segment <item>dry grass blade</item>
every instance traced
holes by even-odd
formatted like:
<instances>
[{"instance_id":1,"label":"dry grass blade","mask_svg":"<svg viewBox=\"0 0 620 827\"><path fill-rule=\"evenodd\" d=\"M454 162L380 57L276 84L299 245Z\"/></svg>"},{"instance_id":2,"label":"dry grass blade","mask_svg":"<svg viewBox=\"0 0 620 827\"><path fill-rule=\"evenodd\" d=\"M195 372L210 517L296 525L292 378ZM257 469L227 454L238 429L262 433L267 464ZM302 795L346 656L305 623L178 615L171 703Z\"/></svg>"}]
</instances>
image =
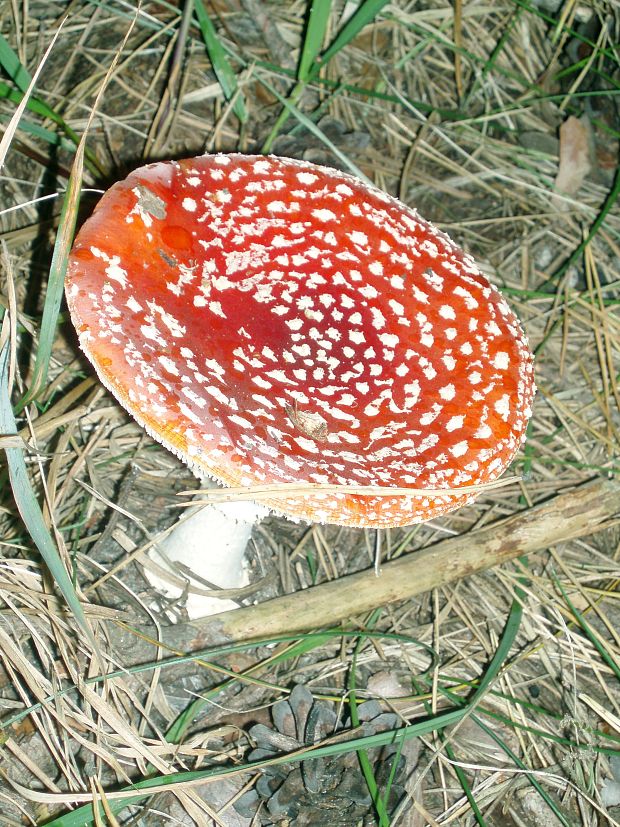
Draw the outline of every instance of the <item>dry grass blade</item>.
<instances>
[{"instance_id":1,"label":"dry grass blade","mask_svg":"<svg viewBox=\"0 0 620 827\"><path fill-rule=\"evenodd\" d=\"M462 0L454 0L454 43L455 47L454 56L454 68L456 91L458 101L463 100L463 79L461 51L463 46L462 41Z\"/></svg>"},{"instance_id":2,"label":"dry grass blade","mask_svg":"<svg viewBox=\"0 0 620 827\"><path fill-rule=\"evenodd\" d=\"M78 145L65 195L49 273L45 305L41 322L41 329L33 373L29 388L20 403L20 409L36 399L46 385L48 372L61 302L64 294L64 282L69 255L74 235L81 192L84 163L84 155L89 131L103 95L137 19L140 9L139 5L136 14L126 33L122 43L116 53L98 91L87 121L86 127Z\"/></svg>"},{"instance_id":3,"label":"dry grass blade","mask_svg":"<svg viewBox=\"0 0 620 827\"><path fill-rule=\"evenodd\" d=\"M453 488L423 488L388 486L358 485L345 485L321 483L287 483L257 486L202 489L198 498L195 491L183 491L178 494L195 497L192 502L185 505L189 506L203 504L207 505L214 502L232 502L250 499L258 501L267 498L311 495L317 493L326 493L347 494L359 496L382 497L402 496L411 497L425 497L431 495L448 496L460 496L465 493L484 493L512 485L520 481L520 477L511 476L486 483L474 485L466 485Z\"/></svg>"},{"instance_id":4,"label":"dry grass blade","mask_svg":"<svg viewBox=\"0 0 620 827\"><path fill-rule=\"evenodd\" d=\"M578 698L589 707L604 721L614 730L617 735L620 735L620 717L604 707L598 702L584 693L581 693Z\"/></svg>"},{"instance_id":5,"label":"dry grass blade","mask_svg":"<svg viewBox=\"0 0 620 827\"><path fill-rule=\"evenodd\" d=\"M93 800L93 809L95 813L95 823L96 827L103 826L103 822L99 815L99 799L101 800L101 804L106 818L108 827L120 827L120 824L113 814L112 809L100 781L95 776L91 780Z\"/></svg>"},{"instance_id":6,"label":"dry grass blade","mask_svg":"<svg viewBox=\"0 0 620 827\"><path fill-rule=\"evenodd\" d=\"M32 490L24 458L24 450L20 447L5 447L11 485L16 504L22 519L45 562L54 580L83 631L87 635L96 652L98 647L64 563L59 554L57 547L44 522L42 513ZM0 433L6 435L15 433L17 429L11 406L8 390L8 373L9 347L5 344L0 353Z\"/></svg>"},{"instance_id":7,"label":"dry grass blade","mask_svg":"<svg viewBox=\"0 0 620 827\"><path fill-rule=\"evenodd\" d=\"M173 126L175 114L174 107L181 100L179 92L187 46L188 33L192 18L193 4L188 0L184 6L172 49L171 63L166 86L145 143L143 154L146 159L160 154L165 145L169 133Z\"/></svg>"},{"instance_id":8,"label":"dry grass blade","mask_svg":"<svg viewBox=\"0 0 620 827\"><path fill-rule=\"evenodd\" d=\"M65 18L60 24L54 35L32 77L29 84L22 97L9 124L0 140L0 171L4 167L7 153L13 140L23 114L28 104L28 101L34 89L47 60L53 49L67 18Z\"/></svg>"}]
</instances>

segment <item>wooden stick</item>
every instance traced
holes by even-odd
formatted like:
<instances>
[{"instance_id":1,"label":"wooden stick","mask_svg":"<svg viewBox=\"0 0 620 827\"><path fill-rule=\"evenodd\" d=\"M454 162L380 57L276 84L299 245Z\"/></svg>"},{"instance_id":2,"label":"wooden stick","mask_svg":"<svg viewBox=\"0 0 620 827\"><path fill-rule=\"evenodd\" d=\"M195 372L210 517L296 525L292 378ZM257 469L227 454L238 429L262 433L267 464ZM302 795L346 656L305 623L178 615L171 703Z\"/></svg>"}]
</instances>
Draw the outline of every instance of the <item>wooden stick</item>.
<instances>
[{"instance_id":1,"label":"wooden stick","mask_svg":"<svg viewBox=\"0 0 620 827\"><path fill-rule=\"evenodd\" d=\"M516 558L599 530L620 508L620 482L598 479L569 490L541 504L469 533L444 540L432 546L384 564L378 577L372 569L354 574L291 594L266 601L258 605L213 615L187 625L195 630L189 651L216 642L226 642L275 637L281 634L330 627L381 606L406 599ZM174 637L178 640L178 626Z\"/></svg>"}]
</instances>

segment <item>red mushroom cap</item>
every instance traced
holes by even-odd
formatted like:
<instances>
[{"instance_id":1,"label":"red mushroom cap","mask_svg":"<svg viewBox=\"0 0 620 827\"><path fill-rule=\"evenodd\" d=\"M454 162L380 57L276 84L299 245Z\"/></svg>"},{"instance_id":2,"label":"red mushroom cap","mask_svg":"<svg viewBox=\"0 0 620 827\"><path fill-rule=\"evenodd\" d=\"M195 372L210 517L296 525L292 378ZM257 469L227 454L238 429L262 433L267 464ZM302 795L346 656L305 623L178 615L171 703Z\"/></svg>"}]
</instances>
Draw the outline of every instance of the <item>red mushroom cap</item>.
<instances>
[{"instance_id":1,"label":"red mushroom cap","mask_svg":"<svg viewBox=\"0 0 620 827\"><path fill-rule=\"evenodd\" d=\"M496 480L506 468L524 439L534 393L532 356L516 317L469 257L447 237L399 201L347 174L303 162L273 157L220 154L145 166L110 188L78 235L69 261L67 300L83 349L105 385L149 433L194 468L229 485L304 482L448 489ZM424 521L472 501L475 495L381 496L323 492L268 501L268 505L290 516L345 525L385 527Z\"/></svg>"}]
</instances>

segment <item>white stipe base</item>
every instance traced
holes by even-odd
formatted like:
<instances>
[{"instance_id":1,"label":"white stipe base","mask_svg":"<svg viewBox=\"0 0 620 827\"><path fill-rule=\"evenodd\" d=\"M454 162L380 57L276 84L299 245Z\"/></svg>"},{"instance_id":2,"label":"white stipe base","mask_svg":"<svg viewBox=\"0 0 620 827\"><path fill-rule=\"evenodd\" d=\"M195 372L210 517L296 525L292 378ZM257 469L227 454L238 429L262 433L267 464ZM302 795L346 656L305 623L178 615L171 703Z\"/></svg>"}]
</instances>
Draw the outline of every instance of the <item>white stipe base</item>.
<instances>
[{"instance_id":1,"label":"white stipe base","mask_svg":"<svg viewBox=\"0 0 620 827\"><path fill-rule=\"evenodd\" d=\"M218 599L197 592L211 589L208 584L225 589L238 589L248 584L248 573L245 552L255 522L268 514L268 508L247 501L195 507L188 510L170 533L149 552L149 557L157 569L145 568L145 574L151 585L171 599L175 599L186 593L184 604L190 619L197 618L236 608L239 604L229 599Z\"/></svg>"}]
</instances>

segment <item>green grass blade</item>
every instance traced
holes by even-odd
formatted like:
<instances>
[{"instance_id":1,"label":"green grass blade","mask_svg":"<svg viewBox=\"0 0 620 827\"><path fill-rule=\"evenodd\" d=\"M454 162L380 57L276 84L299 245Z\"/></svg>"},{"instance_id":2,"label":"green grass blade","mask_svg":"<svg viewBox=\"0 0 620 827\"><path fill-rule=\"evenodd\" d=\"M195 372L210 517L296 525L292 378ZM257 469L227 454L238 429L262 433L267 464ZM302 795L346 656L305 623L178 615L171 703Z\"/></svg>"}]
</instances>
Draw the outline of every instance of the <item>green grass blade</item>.
<instances>
[{"instance_id":1,"label":"green grass blade","mask_svg":"<svg viewBox=\"0 0 620 827\"><path fill-rule=\"evenodd\" d=\"M595 648L604 662L611 670L619 682L620 680L620 666L605 648L586 620L584 616L574 605L557 577L558 576L554 576L554 581L571 613L579 626Z\"/></svg>"},{"instance_id":2,"label":"green grass blade","mask_svg":"<svg viewBox=\"0 0 620 827\"><path fill-rule=\"evenodd\" d=\"M354 751L365 750L390 744L398 744L407 739L419 737L457 723L471 711L498 673L506 656L511 648L519 628L522 610L520 605L515 600L498 647L470 701L455 709L449 710L397 730L384 732L339 743L331 744L292 756L288 754L266 762L258 762L241 767L220 768L201 771L175 773L167 776L158 776L134 783L131 787L125 788L125 792L136 794L122 800L110 798L109 802L113 812L118 813L131 804L137 803L153 795L153 788L196 780L219 777L244 770L252 771L262 766L314 759ZM48 823L47 827L90 827L96 820L90 803ZM350 633L334 630L320 635L341 635ZM358 634L373 635L372 631Z\"/></svg>"},{"instance_id":3,"label":"green grass blade","mask_svg":"<svg viewBox=\"0 0 620 827\"><path fill-rule=\"evenodd\" d=\"M482 728L486 735L492 739L505 753L515 764L520 771L525 775L530 783L536 790L556 817L562 827L572 827L572 822L556 804L554 800L550 797L533 773L529 772L527 767L521 760L497 734L494 730L482 721L476 714L471 716L474 723Z\"/></svg>"},{"instance_id":4,"label":"green grass blade","mask_svg":"<svg viewBox=\"0 0 620 827\"><path fill-rule=\"evenodd\" d=\"M393 633L337 629L308 634L301 639L294 635L256 641L212 647L197 653L179 656L133 667L129 671L134 674L149 669L162 668L188 661L203 661L207 658L288 641L297 641L294 645L269 660L271 665L298 657L334 638L352 638L381 639L417 645L429 654L431 669L436 665L437 657L432 647L410 636ZM460 720L465 712L460 709L441 714L431 721L422 721L408 727L355 739L348 742L321 747L291 758L287 755L275 759L275 763L286 763L292 760L307 760L395 743L399 745L409 738L428 733L438 726L447 726ZM137 782L131 787L123 788L126 792L146 790L138 795L118 801L109 800L113 811L118 813L128 806L152 795L149 788L154 786L179 783L187 780L218 777L240 771L239 766L220 770L211 770L162 776ZM49 823L46 827L89 827L95 822L91 805L86 805ZM209 692L188 708L197 713L203 707L211 703L213 698L231 685L233 681L227 681ZM24 719L25 711L22 710L5 721L6 726L13 725ZM126 677L127 669L106 674L105 680L109 681L117 677ZM249 772L265 766L266 762L259 762L241 767ZM94 677L86 680L86 684L100 683L104 677ZM76 690L72 687L59 693L63 695ZM170 729L165 737L169 742L173 742ZM38 710L42 705L34 704L30 711ZM192 721L193 717L183 716ZM200 709L195 704L201 703Z\"/></svg>"},{"instance_id":5,"label":"green grass blade","mask_svg":"<svg viewBox=\"0 0 620 827\"><path fill-rule=\"evenodd\" d=\"M446 735L442 732L437 732L446 755L453 763L453 768L460 784L473 812L479 827L486 827L485 823L463 769L455 762L455 757L449 741ZM427 699L422 702L429 715L431 712L431 706ZM421 692L418 679L413 678L413 683L417 691ZM439 686L439 690L448 696L448 693ZM454 693L451 699L455 700L459 697Z\"/></svg>"},{"instance_id":6,"label":"green grass blade","mask_svg":"<svg viewBox=\"0 0 620 827\"><path fill-rule=\"evenodd\" d=\"M20 107L29 109L56 123L77 146L79 142L79 136L69 126L62 117L44 103L32 97L33 79L20 61L18 57L6 40L0 35L0 65L14 82L18 89L14 89L0 81L0 96L9 99L14 102ZM60 34L66 18L63 18L44 56L35 76L41 71L42 66ZM94 154L87 153L87 163L91 171L98 175L104 174ZM24 96L28 97L27 102L23 103Z\"/></svg>"},{"instance_id":7,"label":"green grass blade","mask_svg":"<svg viewBox=\"0 0 620 827\"><path fill-rule=\"evenodd\" d=\"M479 808L466 775L462 767L456 762L456 758L453 750L448 742L445 742L444 747L448 759L453 762L452 767L455 773L472 810L476 823L481 827L487 827L486 823Z\"/></svg>"},{"instance_id":8,"label":"green grass blade","mask_svg":"<svg viewBox=\"0 0 620 827\"><path fill-rule=\"evenodd\" d=\"M582 749L583 745L574 739L561 736L517 721L506 715L485 709L480 709L479 714L484 716L492 722L500 722L511 728L527 732L540 739L546 740L569 747L574 750ZM588 744L588 750L605 755L620 755L620 738L609 733L591 727L584 730L593 735L594 743ZM613 747L600 746L595 740L602 741L606 740L617 745ZM554 715L547 710L542 710L544 714L561 721L564 716ZM505 696L506 701L514 703L516 699ZM528 707L527 702L520 702L523 706Z\"/></svg>"},{"instance_id":9,"label":"green grass blade","mask_svg":"<svg viewBox=\"0 0 620 827\"><path fill-rule=\"evenodd\" d=\"M31 384L18 406L19 411L35 399L46 386L48 372L64 288L64 283L68 260L76 225L80 196L83 167L83 142L80 142L65 194L49 272L47 290L43 312L39 340Z\"/></svg>"},{"instance_id":10,"label":"green grass blade","mask_svg":"<svg viewBox=\"0 0 620 827\"><path fill-rule=\"evenodd\" d=\"M518 600L514 600L511 607L500 641L491 661L470 701L470 705L474 706L479 702L486 693L490 685L495 679L502 665L506 659L515 640L521 623L523 611L522 605Z\"/></svg>"},{"instance_id":11,"label":"green grass blade","mask_svg":"<svg viewBox=\"0 0 620 827\"><path fill-rule=\"evenodd\" d=\"M514 643L520 627L523 611L521 603L516 598L512 604L499 644L476 690L467 704L463 709L463 716L471 712L482 699L496 678ZM389 825L389 820L385 821L387 814L377 788L369 761L365 754L360 754L360 763L364 776L378 813L381 827L385 824ZM353 665L349 688L351 696L351 717L354 725L358 724L355 707L355 683ZM426 723L431 725L427 731L433 731L443 729L446 725L443 721L443 716L451 713L444 713L429 719ZM468 795L473 810L479 824L484 824L481 813L473 797ZM471 792L465 778L463 788L465 793Z\"/></svg>"},{"instance_id":12,"label":"green grass blade","mask_svg":"<svg viewBox=\"0 0 620 827\"><path fill-rule=\"evenodd\" d=\"M339 32L334 40L320 58L320 63L325 64L355 38L366 25L370 23L387 3L389 0L365 0L352 15Z\"/></svg>"},{"instance_id":13,"label":"green grass blade","mask_svg":"<svg viewBox=\"0 0 620 827\"><path fill-rule=\"evenodd\" d=\"M31 76L5 38L0 33L0 65L9 78L11 79L22 93L26 92L32 80Z\"/></svg>"},{"instance_id":14,"label":"green grass blade","mask_svg":"<svg viewBox=\"0 0 620 827\"><path fill-rule=\"evenodd\" d=\"M247 122L248 115L243 98L238 86L235 73L230 63L226 52L220 40L202 1L203 0L193 0L195 12L198 20L206 50L210 61L225 98L228 101L234 100L233 111L242 124Z\"/></svg>"},{"instance_id":15,"label":"green grass blade","mask_svg":"<svg viewBox=\"0 0 620 827\"><path fill-rule=\"evenodd\" d=\"M31 486L24 458L24 448L5 448L9 473L10 483L19 513L29 533L61 593L76 619L93 643L92 634L72 582L60 556L55 543L46 525L40 508ZM8 381L9 347L5 346L0 356L0 434L5 435L15 435L18 431L9 396Z\"/></svg>"},{"instance_id":16,"label":"green grass blade","mask_svg":"<svg viewBox=\"0 0 620 827\"><path fill-rule=\"evenodd\" d=\"M169 786L173 789L176 784L217 778L245 771L250 772L261 767L319 758L400 743L411 738L418 738L431 732L458 723L470 710L470 703L461 708L450 710L408 726L393 730L312 749L299 754L287 754L277 758L241 766L175 773L163 776L159 775L151 778L136 782L130 787L123 788L122 792L135 794L121 800L110 798L109 802L113 813L118 813L131 804L137 803L153 795L161 786ZM94 822L93 807L89 804L47 823L46 827L91 827Z\"/></svg>"},{"instance_id":17,"label":"green grass blade","mask_svg":"<svg viewBox=\"0 0 620 827\"><path fill-rule=\"evenodd\" d=\"M359 96L363 99L382 102L391 103L398 107L403 107L403 98L377 89L346 83L339 79L334 79L327 77L317 76L312 80L319 86L326 89L343 91ZM407 102L420 112L429 113L436 111L440 115L442 120L452 121L471 120L468 116L457 110L434 108L431 103L415 99ZM258 68L286 79L294 79L295 75L290 69L265 60L257 60L254 65Z\"/></svg>"},{"instance_id":18,"label":"green grass blade","mask_svg":"<svg viewBox=\"0 0 620 827\"><path fill-rule=\"evenodd\" d=\"M37 397L46 385L48 372L64 288L64 283L72 241L74 236L81 191L87 136L101 99L135 23L135 18L125 35L123 42L117 51L99 89L83 134L78 143L64 199L51 262L40 334L31 384L19 405L20 410Z\"/></svg>"},{"instance_id":19,"label":"green grass blade","mask_svg":"<svg viewBox=\"0 0 620 827\"><path fill-rule=\"evenodd\" d=\"M28 86L21 96L21 99L4 133L0 139L0 170L4 165L6 156L22 116L28 104L28 101L32 95L39 76L41 73L49 56L54 48L67 18L65 17L57 28L38 65L34 74L30 79Z\"/></svg>"},{"instance_id":20,"label":"green grass blade","mask_svg":"<svg viewBox=\"0 0 620 827\"><path fill-rule=\"evenodd\" d=\"M341 161L349 170L352 174L371 186L374 184L368 178L321 130L316 124L288 100L281 96L275 88L265 79L261 77L260 81L299 122L310 132L320 139Z\"/></svg>"},{"instance_id":21,"label":"green grass blade","mask_svg":"<svg viewBox=\"0 0 620 827\"><path fill-rule=\"evenodd\" d=\"M273 142L280 133L285 123L293 112L292 108L298 103L311 77L317 74L319 67L317 60L322 48L331 10L331 0L313 0L309 13L308 20L296 75L297 82L288 97L288 105L284 105L261 149L264 154L270 152ZM282 102L282 98L278 95L278 99Z\"/></svg>"},{"instance_id":22,"label":"green grass blade","mask_svg":"<svg viewBox=\"0 0 620 827\"><path fill-rule=\"evenodd\" d=\"M603 224L608 215L612 210L617 199L620 194L620 170L617 170L615 180L612 187L605 200L598 215L592 224L588 233L566 260L551 276L551 280L559 280L566 272L579 258L590 243Z\"/></svg>"},{"instance_id":23,"label":"green grass blade","mask_svg":"<svg viewBox=\"0 0 620 827\"><path fill-rule=\"evenodd\" d=\"M514 599L499 644L491 662L469 704L470 709L474 709L488 690L506 659L515 640L522 620L523 608L519 599ZM471 807L475 818L480 827L485 827L485 822L462 768L455 766L455 770L460 783ZM448 744L446 751L448 758L455 759ZM523 597L522 589L516 588L517 597Z\"/></svg>"},{"instance_id":24,"label":"green grass blade","mask_svg":"<svg viewBox=\"0 0 620 827\"><path fill-rule=\"evenodd\" d=\"M126 678L127 674L137 675L156 670L160 671L187 663L203 663L216 657L289 642L295 644L268 659L271 665L297 658L335 638L345 637L354 639L362 635L368 639L387 640L397 643L415 645L421 648L429 657L429 665L422 675L423 676L437 665L438 661L437 655L429 645L409 636L395 633L349 630L338 630L307 634L300 640L298 635L280 636L276 638L254 640L247 642L215 646L191 653L174 655L167 658L144 662L133 666L111 671L85 679L84 683L90 686L112 681L117 678ZM33 713L44 708L46 704L77 691L77 687L71 686L56 692L53 696L21 709L17 712L3 719L3 726L8 727L16 725ZM128 634L139 634L142 639L154 646L158 645L158 641L119 622L118 627ZM199 700L206 699L204 705L227 687L227 683L214 688ZM237 683L252 670L247 670L241 675L236 675ZM281 688L266 681L259 681L264 685L277 689ZM259 668L266 663L262 659L255 667Z\"/></svg>"},{"instance_id":25,"label":"green grass blade","mask_svg":"<svg viewBox=\"0 0 620 827\"><path fill-rule=\"evenodd\" d=\"M582 32L572 26L564 23L561 30L563 34L566 34L592 49L596 49L600 55L616 60L616 54L613 47L605 48L597 47L597 43ZM551 26L558 27L558 19L554 17L551 12L546 12L541 5L533 5L525 0L511 0L515 5L519 6L538 18Z\"/></svg>"},{"instance_id":26,"label":"green grass blade","mask_svg":"<svg viewBox=\"0 0 620 827\"><path fill-rule=\"evenodd\" d=\"M79 135L66 123L62 117L44 103L36 98L30 98L27 103L26 108L35 113L56 123L65 133L76 147L79 143ZM24 95L4 82L0 82L0 98L4 98L18 104L22 101ZM86 158L86 164L91 172L96 176L101 176L105 174L96 157L89 149L85 152ZM24 128L22 124L19 128Z\"/></svg>"},{"instance_id":27,"label":"green grass blade","mask_svg":"<svg viewBox=\"0 0 620 827\"><path fill-rule=\"evenodd\" d=\"M35 97L31 97L28 101L26 108L33 112L51 120L63 129L75 144L79 143L79 137L75 131L53 110L49 106ZM23 94L12 88L4 82L0 82L0 96L18 104L22 101Z\"/></svg>"},{"instance_id":28,"label":"green grass blade","mask_svg":"<svg viewBox=\"0 0 620 827\"><path fill-rule=\"evenodd\" d=\"M483 730L502 750L513 762L539 794L546 804L556 816L558 820L563 827L571 827L571 823L538 781L534 775L496 732L494 728L489 726L482 721L478 714L472 713L471 720ZM455 702L459 702L458 696L450 690L440 687L440 692L446 697ZM510 725L512 722L508 719L506 722Z\"/></svg>"},{"instance_id":29,"label":"green grass blade","mask_svg":"<svg viewBox=\"0 0 620 827\"><path fill-rule=\"evenodd\" d=\"M75 148L74 144L71 142L59 132L47 129L22 117L19 126L19 131L29 134L52 146L60 147L65 150L72 152ZM0 114L0 123L6 123L9 119L4 115Z\"/></svg>"},{"instance_id":30,"label":"green grass blade","mask_svg":"<svg viewBox=\"0 0 620 827\"><path fill-rule=\"evenodd\" d=\"M564 815L540 784L519 758L498 735L475 714L475 707L482 698L512 646L519 628L523 612L522 606L519 600L515 599L512 604L500 643L485 674L472 698L464 707L468 709L472 720L485 731L525 775L564 827L571 827ZM457 774L470 803L475 803L468 793L469 787L467 780L461 770ZM440 687L440 691L454 702L459 698L451 691ZM476 805L474 811L475 817L480 825L484 824L481 813ZM523 597L523 591L518 586L515 590L518 597ZM455 770L462 769L455 766Z\"/></svg>"},{"instance_id":31,"label":"green grass blade","mask_svg":"<svg viewBox=\"0 0 620 827\"><path fill-rule=\"evenodd\" d=\"M329 17L331 4L328 0L314 0L311 8L297 74L298 81L290 95L289 100L280 114L262 148L263 153L269 152L274 141L290 115L296 113L295 105L299 100L308 82L317 76L319 69L352 40L376 15L381 8L386 4L387 0L365 0L347 22L328 49L321 55L320 51ZM283 99L276 94L281 103ZM262 83L267 87L266 81Z\"/></svg>"},{"instance_id":32,"label":"green grass blade","mask_svg":"<svg viewBox=\"0 0 620 827\"><path fill-rule=\"evenodd\" d=\"M273 143L280 133L284 125L290 116L295 110L295 106L300 99L306 87L306 82L298 82L291 92L287 100L283 103L283 107L273 125L261 148L261 153L265 154L270 153ZM270 90L274 88L263 79L261 79L261 83ZM276 96L281 103L285 100L279 95Z\"/></svg>"},{"instance_id":33,"label":"green grass blade","mask_svg":"<svg viewBox=\"0 0 620 827\"><path fill-rule=\"evenodd\" d=\"M123 788L122 792L137 794L121 799L109 798L111 810L115 815L131 804L138 803L158 792L161 787L169 787L173 790L175 785L193 781L199 781L218 778L241 772L252 772L262 767L320 758L340 754L379 747L389 744L398 744L403 740L419 737L436 729L456 723L466 714L466 709L455 709L432 718L394 731L388 731L308 750L294 755L286 754L277 758L240 766L173 773L169 775L160 775L137 782L130 786ZM88 804L47 823L46 827L91 827L95 820L92 805Z\"/></svg>"},{"instance_id":34,"label":"green grass blade","mask_svg":"<svg viewBox=\"0 0 620 827\"><path fill-rule=\"evenodd\" d=\"M463 110L467 111L471 101L482 85L487 76L495 67L495 65L507 44L510 36L513 30L519 22L521 17L522 12L522 8L517 8L511 16L504 28L498 42L493 49L490 55L479 74L476 74L474 83L464 99L462 106Z\"/></svg>"},{"instance_id":35,"label":"green grass blade","mask_svg":"<svg viewBox=\"0 0 620 827\"><path fill-rule=\"evenodd\" d=\"M205 693L190 704L175 720L166 732L166 741L177 744L181 743L189 727L204 708L212 703L212 698L221 692L224 688L238 683L238 679L233 679ZM323 645L333 636L329 634L305 636L294 645L270 660L271 664L275 666L279 662L300 657L310 651ZM260 662L257 667L263 666ZM248 670L247 675L253 670Z\"/></svg>"},{"instance_id":36,"label":"green grass blade","mask_svg":"<svg viewBox=\"0 0 620 827\"><path fill-rule=\"evenodd\" d=\"M297 76L300 82L305 83L315 71L315 61L322 49L331 11L331 0L314 0L311 4L306 31L300 57Z\"/></svg>"},{"instance_id":37,"label":"green grass blade","mask_svg":"<svg viewBox=\"0 0 620 827\"><path fill-rule=\"evenodd\" d=\"M380 793L369 757L366 750L362 749L357 752L360 767L379 820L379 827L390 827L390 821L383 797ZM357 709L356 682L356 673L358 656L365 641L365 637L359 637L352 658L348 684L348 692L350 707L351 724L355 729L361 725ZM380 615L382 609L376 609L367 624L372 627Z\"/></svg>"}]
</instances>

